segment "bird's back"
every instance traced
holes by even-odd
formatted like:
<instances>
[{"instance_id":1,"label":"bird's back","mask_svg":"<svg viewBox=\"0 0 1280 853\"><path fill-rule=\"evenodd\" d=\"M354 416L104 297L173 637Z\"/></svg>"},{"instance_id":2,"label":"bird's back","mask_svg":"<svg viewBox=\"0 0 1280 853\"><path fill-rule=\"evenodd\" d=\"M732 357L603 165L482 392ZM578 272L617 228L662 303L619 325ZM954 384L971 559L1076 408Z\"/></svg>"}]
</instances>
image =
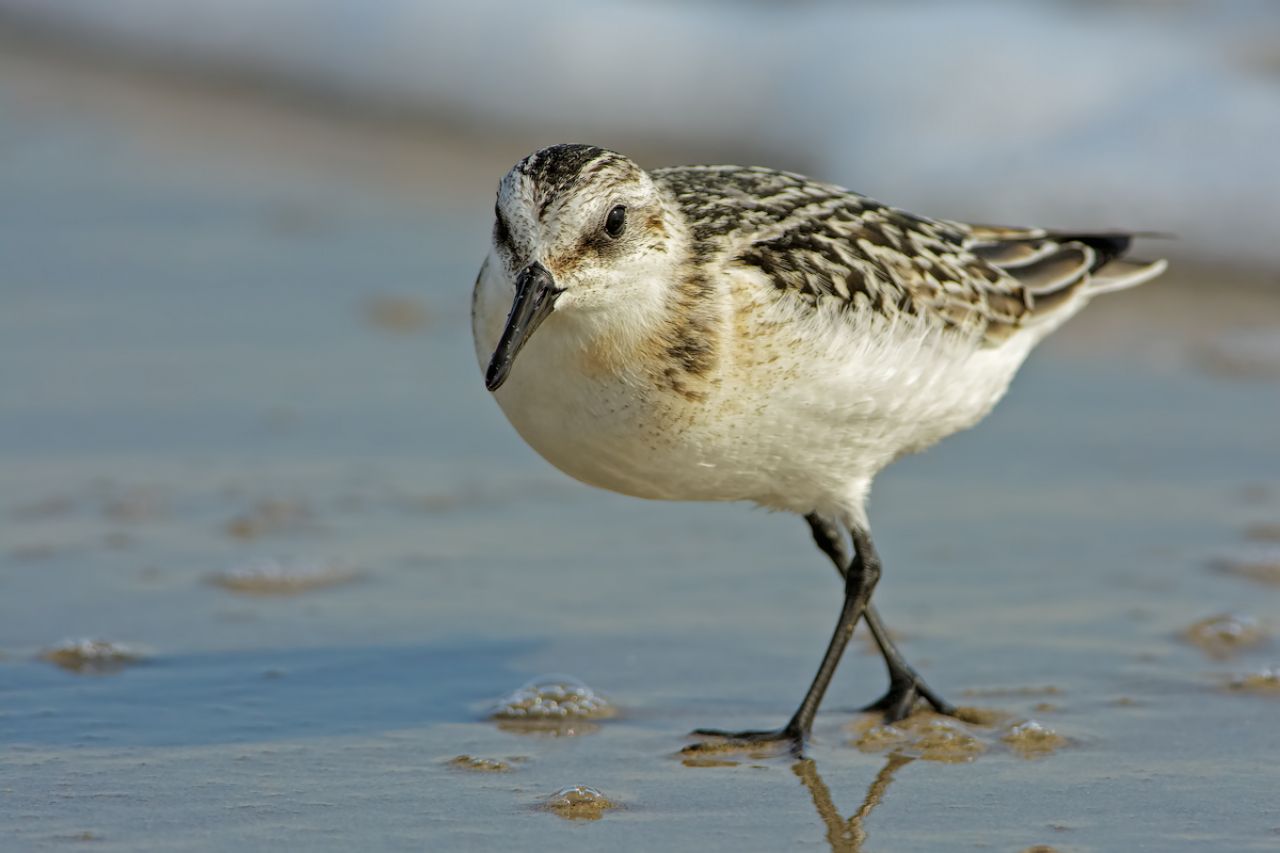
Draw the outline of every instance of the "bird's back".
<instances>
[{"instance_id":1,"label":"bird's back","mask_svg":"<svg viewBox=\"0 0 1280 853\"><path fill-rule=\"evenodd\" d=\"M667 188L689 225L696 255L715 258L720 265L751 267L765 275L779 292L811 304L834 300L853 314L912 315L988 345L998 345L1022 329L1039 329L1043 335L1069 317L1093 294L1133 286L1159 275L1165 263L1124 260L1132 237L1122 232L1078 232L968 224L920 217L836 186L773 170L730 166L691 166L654 170L655 181Z\"/></svg>"}]
</instances>

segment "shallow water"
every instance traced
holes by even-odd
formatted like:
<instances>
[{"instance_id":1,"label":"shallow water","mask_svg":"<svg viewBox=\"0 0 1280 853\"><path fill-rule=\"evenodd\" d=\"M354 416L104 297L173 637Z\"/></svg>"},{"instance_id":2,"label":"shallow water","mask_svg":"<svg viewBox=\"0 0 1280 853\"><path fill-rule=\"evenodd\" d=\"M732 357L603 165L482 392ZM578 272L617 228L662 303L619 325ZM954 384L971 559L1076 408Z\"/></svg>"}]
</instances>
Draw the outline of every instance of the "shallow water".
<instances>
[{"instance_id":1,"label":"shallow water","mask_svg":"<svg viewBox=\"0 0 1280 853\"><path fill-rule=\"evenodd\" d=\"M799 520L738 507L634 502L569 482L522 445L483 391L465 323L468 291L485 238L489 163L473 197L404 193L339 170L308 167L308 140L256 153L174 145L174 129L0 91L0 195L0 389L0 837L15 850L96 838L95 849L379 848L732 849L1020 849L1040 843L1064 850L1274 849L1280 842L1280 693L1230 687L1280 662L1280 587L1217 567L1251 548L1245 534L1280 522L1280 389L1274 381L1234 379L1086 348L1087 317L1031 361L998 411L980 428L895 467L878 483L871 512L887 570L877 600L911 660L952 700L990 712L993 723L960 728L978 745L969 761L929 761L928 746L858 748L866 719L850 710L883 690L881 664L856 642L830 691L806 759L732 753L691 761L680 751L693 727L778 725L807 686L839 607L839 585ZM494 704L534 675L567 671L607 697L619 711L570 735L515 729L486 718ZM68 671L40 656L68 636L122 642L142 658L103 674ZM1254 617L1267 638L1217 657L1185 639L1192 625L1225 612ZM303 574L292 594L263 595L217 583L266 565ZM570 821L548 801L573 786L589 786L617 807ZM1048 749L1023 749L1030 720L1065 739ZM410 300L413 323L384 322L386 299ZM507 772L473 772L469 759L505 761ZM314 571L338 572L345 583L307 584ZM1150 323L1132 328L1133 338L1164 334ZM1158 286L1132 298L1161 305Z\"/></svg>"}]
</instances>

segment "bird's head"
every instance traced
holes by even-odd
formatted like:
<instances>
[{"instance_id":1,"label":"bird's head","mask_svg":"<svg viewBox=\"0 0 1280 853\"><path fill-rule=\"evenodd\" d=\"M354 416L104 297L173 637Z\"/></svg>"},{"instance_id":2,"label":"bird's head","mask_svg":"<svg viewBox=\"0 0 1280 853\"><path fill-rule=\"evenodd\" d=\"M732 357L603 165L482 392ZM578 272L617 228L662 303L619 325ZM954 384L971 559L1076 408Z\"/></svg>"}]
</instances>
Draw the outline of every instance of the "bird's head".
<instances>
[{"instance_id":1,"label":"bird's head","mask_svg":"<svg viewBox=\"0 0 1280 853\"><path fill-rule=\"evenodd\" d=\"M519 162L503 178L498 188L491 251L514 290L512 306L504 329L486 371L486 386L493 392L505 382L520 350L551 313L586 315L652 299L662 279L663 268L668 262L669 224L663 200L650 177L632 161L621 154L594 146L565 144L543 148Z\"/></svg>"}]
</instances>

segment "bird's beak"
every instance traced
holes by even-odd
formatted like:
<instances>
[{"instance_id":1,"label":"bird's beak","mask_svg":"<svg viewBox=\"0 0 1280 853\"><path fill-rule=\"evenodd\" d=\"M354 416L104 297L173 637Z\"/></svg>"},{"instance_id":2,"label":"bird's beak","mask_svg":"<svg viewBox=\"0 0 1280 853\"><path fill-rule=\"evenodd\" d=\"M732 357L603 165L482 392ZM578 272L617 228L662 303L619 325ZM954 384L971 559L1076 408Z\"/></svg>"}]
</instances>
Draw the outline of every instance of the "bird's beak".
<instances>
[{"instance_id":1,"label":"bird's beak","mask_svg":"<svg viewBox=\"0 0 1280 853\"><path fill-rule=\"evenodd\" d=\"M517 276L515 297L502 334L488 366L485 379L487 389L492 392L502 386L510 374L515 358L541 323L551 312L560 293L550 272L539 263L534 262L523 269Z\"/></svg>"}]
</instances>

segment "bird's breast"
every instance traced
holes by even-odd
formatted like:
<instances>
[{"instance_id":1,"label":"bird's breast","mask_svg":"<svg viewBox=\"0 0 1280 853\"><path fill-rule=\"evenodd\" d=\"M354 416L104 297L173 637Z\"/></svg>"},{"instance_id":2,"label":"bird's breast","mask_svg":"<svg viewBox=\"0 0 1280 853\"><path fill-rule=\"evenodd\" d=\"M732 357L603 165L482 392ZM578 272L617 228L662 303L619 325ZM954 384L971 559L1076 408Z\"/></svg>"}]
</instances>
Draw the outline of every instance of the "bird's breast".
<instances>
[{"instance_id":1,"label":"bird's breast","mask_svg":"<svg viewBox=\"0 0 1280 853\"><path fill-rule=\"evenodd\" d=\"M660 499L714 499L715 486L689 474L690 468L705 471L689 433L702 421L698 404L649 382L641 365L646 356L641 345L621 345L622 337L604 332L592 333L565 316L553 313L530 339L516 359L508 380L493 394L500 407L522 438L550 463L576 479L598 487L640 497ZM473 304L473 328L478 363L483 371L501 334L512 296L502 280L481 273Z\"/></svg>"}]
</instances>

